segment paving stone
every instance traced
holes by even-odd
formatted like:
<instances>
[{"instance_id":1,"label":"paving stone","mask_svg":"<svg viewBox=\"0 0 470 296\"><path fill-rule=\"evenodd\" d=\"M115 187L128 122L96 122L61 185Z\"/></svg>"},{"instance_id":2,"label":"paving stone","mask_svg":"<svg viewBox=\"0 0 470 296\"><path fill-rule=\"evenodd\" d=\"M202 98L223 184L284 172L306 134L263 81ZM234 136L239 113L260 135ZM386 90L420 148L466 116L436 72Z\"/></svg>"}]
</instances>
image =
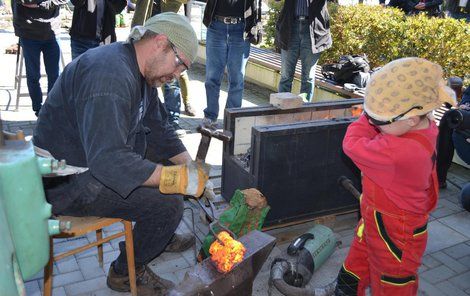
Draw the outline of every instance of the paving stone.
<instances>
[{"instance_id":1,"label":"paving stone","mask_svg":"<svg viewBox=\"0 0 470 296\"><path fill-rule=\"evenodd\" d=\"M448 226L441 223L441 219L429 222L428 225L429 238L427 243L426 254L433 253L468 240L465 236ZM442 218L443 219L447 218Z\"/></svg>"},{"instance_id":2,"label":"paving stone","mask_svg":"<svg viewBox=\"0 0 470 296\"><path fill-rule=\"evenodd\" d=\"M79 295L87 293L90 293L94 291L101 290L105 288L107 288L106 281L106 277L102 277L96 278L76 283L68 285L64 287L68 296L72 296Z\"/></svg>"},{"instance_id":3,"label":"paving stone","mask_svg":"<svg viewBox=\"0 0 470 296\"><path fill-rule=\"evenodd\" d=\"M438 260L457 273L461 273L469 269L464 265L459 262L448 255L441 251L434 253L431 256Z\"/></svg>"},{"instance_id":4,"label":"paving stone","mask_svg":"<svg viewBox=\"0 0 470 296\"><path fill-rule=\"evenodd\" d=\"M470 268L470 255L459 259L459 262L466 266L469 270Z\"/></svg>"},{"instance_id":5,"label":"paving stone","mask_svg":"<svg viewBox=\"0 0 470 296\"><path fill-rule=\"evenodd\" d=\"M462 207L447 199L440 199L439 203L445 207L450 209L455 212L459 212L463 210Z\"/></svg>"},{"instance_id":6,"label":"paving stone","mask_svg":"<svg viewBox=\"0 0 470 296\"><path fill-rule=\"evenodd\" d=\"M103 257L103 263L109 263L114 261L115 260L116 260L120 253L120 251L110 251L108 252L104 252Z\"/></svg>"},{"instance_id":7,"label":"paving stone","mask_svg":"<svg viewBox=\"0 0 470 296\"><path fill-rule=\"evenodd\" d=\"M43 295L41 293L40 286L38 280L32 280L24 283L26 292L26 295L31 296L39 296Z\"/></svg>"},{"instance_id":8,"label":"paving stone","mask_svg":"<svg viewBox=\"0 0 470 296\"><path fill-rule=\"evenodd\" d=\"M466 293L462 290L458 288L454 285L448 281L444 281L436 285L437 288L444 294L450 296L467 296L467 293Z\"/></svg>"},{"instance_id":9,"label":"paving stone","mask_svg":"<svg viewBox=\"0 0 470 296\"><path fill-rule=\"evenodd\" d=\"M92 256L84 258L78 260L78 265L85 279L86 280L98 277L101 277L105 275L105 273L103 269L99 264L99 262L97 256Z\"/></svg>"},{"instance_id":10,"label":"paving stone","mask_svg":"<svg viewBox=\"0 0 470 296\"><path fill-rule=\"evenodd\" d=\"M52 296L67 296L66 292L64 288L65 287L56 287L58 288L53 288L52 292Z\"/></svg>"},{"instance_id":11,"label":"paving stone","mask_svg":"<svg viewBox=\"0 0 470 296\"><path fill-rule=\"evenodd\" d=\"M448 267L444 265L442 265L438 266L438 267L430 269L424 273L420 274L420 277L424 279L430 283L437 283L448 279L454 275L457 274Z\"/></svg>"},{"instance_id":12,"label":"paving stone","mask_svg":"<svg viewBox=\"0 0 470 296\"><path fill-rule=\"evenodd\" d=\"M173 272L169 272L165 273L159 273L158 275L163 278L169 280L175 284L179 283L179 281L175 273Z\"/></svg>"},{"instance_id":13,"label":"paving stone","mask_svg":"<svg viewBox=\"0 0 470 296\"><path fill-rule=\"evenodd\" d=\"M86 250L75 255L76 258L79 259L91 256L97 256L97 247L93 247L91 248ZM104 254L108 252L110 252L114 251L113 247L108 243L104 243L103 246L103 250Z\"/></svg>"},{"instance_id":14,"label":"paving stone","mask_svg":"<svg viewBox=\"0 0 470 296\"><path fill-rule=\"evenodd\" d=\"M57 266L58 271L61 273L66 273L78 270L79 268L77 264L76 260L74 256L68 256L58 261L54 261Z\"/></svg>"},{"instance_id":15,"label":"paving stone","mask_svg":"<svg viewBox=\"0 0 470 296\"><path fill-rule=\"evenodd\" d=\"M437 219L444 217L446 217L455 213L456 211L453 210L446 207L441 207L443 208L436 209L433 213L432 211L431 216Z\"/></svg>"},{"instance_id":16,"label":"paving stone","mask_svg":"<svg viewBox=\"0 0 470 296\"><path fill-rule=\"evenodd\" d=\"M432 268L434 268L442 264L442 263L434 258L430 255L429 254L424 256L423 256L422 260L422 264L426 266L431 269Z\"/></svg>"},{"instance_id":17,"label":"paving stone","mask_svg":"<svg viewBox=\"0 0 470 296\"><path fill-rule=\"evenodd\" d=\"M420 278L419 281L419 291L418 295L435 296L443 296L441 291L435 288L437 287L430 283L434 283L435 282L430 282L422 278Z\"/></svg>"},{"instance_id":18,"label":"paving stone","mask_svg":"<svg viewBox=\"0 0 470 296\"><path fill-rule=\"evenodd\" d=\"M463 290L466 290L470 288L470 271L467 272L462 274L451 278L449 280L450 282L458 287Z\"/></svg>"},{"instance_id":19,"label":"paving stone","mask_svg":"<svg viewBox=\"0 0 470 296\"><path fill-rule=\"evenodd\" d=\"M192 266L190 267L189 267L179 270L175 272L174 271L174 275L176 276L175 284L178 284L182 282L186 273L191 270L192 270Z\"/></svg>"},{"instance_id":20,"label":"paving stone","mask_svg":"<svg viewBox=\"0 0 470 296\"><path fill-rule=\"evenodd\" d=\"M86 293L78 296L92 295L90 296L129 296L132 294L129 292L120 292L114 291L108 288L104 288L104 289L97 290L92 292L93 293Z\"/></svg>"},{"instance_id":21,"label":"paving stone","mask_svg":"<svg viewBox=\"0 0 470 296\"><path fill-rule=\"evenodd\" d=\"M156 274L160 275L166 273L172 273L182 269L184 269L190 266L190 265L182 256L178 258L172 260L166 261L158 260L161 258L157 258L150 263L149 266Z\"/></svg>"},{"instance_id":22,"label":"paving stone","mask_svg":"<svg viewBox=\"0 0 470 296\"><path fill-rule=\"evenodd\" d=\"M461 243L461 244L456 245L448 248L444 250L444 252L455 259L457 259L470 255L470 246L465 243Z\"/></svg>"},{"instance_id":23,"label":"paving stone","mask_svg":"<svg viewBox=\"0 0 470 296\"><path fill-rule=\"evenodd\" d=\"M470 239L470 212L464 211L465 212L458 213L454 215L440 219L439 220L439 221L464 235L469 239Z\"/></svg>"},{"instance_id":24,"label":"paving stone","mask_svg":"<svg viewBox=\"0 0 470 296\"><path fill-rule=\"evenodd\" d=\"M79 270L68 273L60 274L53 276L53 288L60 287L74 283L79 283L84 280L84 278L82 274ZM39 281L39 283L42 291L44 285L43 280Z\"/></svg>"}]
</instances>

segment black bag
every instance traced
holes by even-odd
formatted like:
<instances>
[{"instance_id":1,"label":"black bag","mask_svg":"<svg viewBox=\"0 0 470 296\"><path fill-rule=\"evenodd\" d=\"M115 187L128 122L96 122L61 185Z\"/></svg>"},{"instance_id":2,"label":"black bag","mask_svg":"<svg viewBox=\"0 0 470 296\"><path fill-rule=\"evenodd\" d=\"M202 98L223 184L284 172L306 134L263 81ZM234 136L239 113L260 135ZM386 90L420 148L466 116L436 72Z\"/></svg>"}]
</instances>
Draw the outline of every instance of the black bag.
<instances>
[{"instance_id":1,"label":"black bag","mask_svg":"<svg viewBox=\"0 0 470 296\"><path fill-rule=\"evenodd\" d=\"M359 75L360 72L367 73L370 71L369 61L365 55L342 55L337 63L328 64L322 65L322 73L325 78L333 80L339 84L350 83L354 83L354 78Z\"/></svg>"}]
</instances>

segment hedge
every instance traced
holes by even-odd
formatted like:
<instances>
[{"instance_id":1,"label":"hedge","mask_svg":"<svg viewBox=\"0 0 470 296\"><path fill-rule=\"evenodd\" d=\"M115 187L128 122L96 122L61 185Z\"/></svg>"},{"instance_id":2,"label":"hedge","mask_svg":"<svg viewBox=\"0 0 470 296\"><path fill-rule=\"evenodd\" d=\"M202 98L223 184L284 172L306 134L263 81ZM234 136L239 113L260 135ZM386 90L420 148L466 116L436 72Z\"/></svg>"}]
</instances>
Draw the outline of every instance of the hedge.
<instances>
[{"instance_id":1,"label":"hedge","mask_svg":"<svg viewBox=\"0 0 470 296\"><path fill-rule=\"evenodd\" d=\"M339 56L346 54L359 54L366 53L373 67L381 66L395 59L403 57L414 56L425 58L441 65L444 69L446 77L457 76L465 78L465 85L470 85L470 25L462 20L457 20L450 18L430 18L422 14L414 16L405 16L403 12L397 9L378 6L359 5L351 6L340 6L329 3L331 31L333 39L333 47L323 53L320 63L334 62ZM266 36L265 45L273 48L274 36L274 26L282 4L281 2L272 4L269 14L269 19L265 28Z\"/></svg>"}]
</instances>

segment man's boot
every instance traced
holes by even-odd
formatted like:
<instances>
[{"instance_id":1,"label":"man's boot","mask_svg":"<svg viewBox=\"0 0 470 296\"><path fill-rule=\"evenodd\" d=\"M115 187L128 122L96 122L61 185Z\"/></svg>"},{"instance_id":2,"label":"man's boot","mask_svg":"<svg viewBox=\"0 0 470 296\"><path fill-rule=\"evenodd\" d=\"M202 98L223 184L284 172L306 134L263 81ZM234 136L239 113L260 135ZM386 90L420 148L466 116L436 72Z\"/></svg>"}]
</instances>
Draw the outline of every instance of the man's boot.
<instances>
[{"instance_id":1,"label":"man's boot","mask_svg":"<svg viewBox=\"0 0 470 296\"><path fill-rule=\"evenodd\" d=\"M150 295L154 296L163 295L170 289L174 286L173 282L162 278L158 276L150 270L146 265L142 267L136 268L136 282L138 294L140 296L145 296ZM115 272L113 264L112 263L110 267L108 274L107 280L107 284L110 289L121 292L130 292L129 275L121 275Z\"/></svg>"}]
</instances>

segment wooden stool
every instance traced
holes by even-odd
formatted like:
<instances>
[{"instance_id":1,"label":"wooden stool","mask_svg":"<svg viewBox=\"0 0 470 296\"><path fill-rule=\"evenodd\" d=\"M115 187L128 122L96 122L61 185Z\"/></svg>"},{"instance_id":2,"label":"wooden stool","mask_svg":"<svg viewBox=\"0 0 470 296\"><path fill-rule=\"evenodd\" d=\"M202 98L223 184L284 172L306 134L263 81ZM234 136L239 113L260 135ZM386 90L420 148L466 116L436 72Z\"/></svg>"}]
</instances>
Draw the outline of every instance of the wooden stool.
<instances>
[{"instance_id":1,"label":"wooden stool","mask_svg":"<svg viewBox=\"0 0 470 296\"><path fill-rule=\"evenodd\" d=\"M44 296L50 296L52 293L52 282L53 262L63 258L86 250L93 247L97 246L98 250L98 258L100 266L103 267L103 248L102 244L109 241L122 236L125 236L125 240L127 259L131 293L134 296L138 295L137 294L134 254L132 228L132 222L116 218L83 217L59 216L57 219L71 222L71 229L63 232L50 238L50 255L48 264L44 267ZM54 256L53 251L53 238L66 238L84 235L92 231L96 231L96 241L67 252ZM125 230L121 232L103 238L102 229L113 224L121 221L124 225Z\"/></svg>"}]
</instances>

